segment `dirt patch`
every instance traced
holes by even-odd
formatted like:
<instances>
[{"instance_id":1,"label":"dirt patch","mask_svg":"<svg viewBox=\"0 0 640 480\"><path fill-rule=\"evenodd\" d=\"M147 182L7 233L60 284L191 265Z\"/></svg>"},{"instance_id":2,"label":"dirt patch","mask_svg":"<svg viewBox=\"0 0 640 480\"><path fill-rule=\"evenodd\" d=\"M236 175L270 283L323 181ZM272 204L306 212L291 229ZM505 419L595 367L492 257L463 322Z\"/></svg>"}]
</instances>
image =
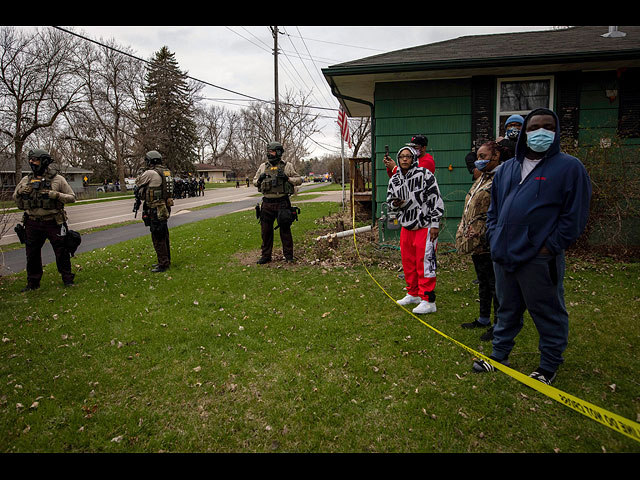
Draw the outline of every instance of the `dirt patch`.
<instances>
[{"instance_id":1,"label":"dirt patch","mask_svg":"<svg viewBox=\"0 0 640 480\"><path fill-rule=\"evenodd\" d=\"M320 237L353 229L352 220L350 212L339 212L334 214L320 218L315 221L317 228L301 237L294 232L294 263L286 263L282 252L274 249L271 262L261 266L268 268L296 268L300 266L319 266L325 268L341 268L351 267L363 263L368 266L374 265L396 271L401 267L399 250L381 247L378 240L379 236L377 225L370 231L356 234L356 241L355 246L353 234L340 238L317 239ZM236 253L233 257L244 266L255 265L261 254L260 248ZM363 215L358 221L368 221L367 217Z\"/></svg>"}]
</instances>

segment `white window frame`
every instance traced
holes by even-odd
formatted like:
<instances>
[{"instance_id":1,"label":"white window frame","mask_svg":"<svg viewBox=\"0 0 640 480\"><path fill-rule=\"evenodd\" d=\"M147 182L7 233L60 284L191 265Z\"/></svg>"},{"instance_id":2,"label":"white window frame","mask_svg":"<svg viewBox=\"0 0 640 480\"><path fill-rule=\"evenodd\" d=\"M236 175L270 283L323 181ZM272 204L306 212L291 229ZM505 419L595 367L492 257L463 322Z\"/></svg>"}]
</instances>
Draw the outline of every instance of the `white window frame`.
<instances>
[{"instance_id":1,"label":"white window frame","mask_svg":"<svg viewBox=\"0 0 640 480\"><path fill-rule=\"evenodd\" d=\"M500 111L501 99L501 84L508 82L519 82L549 80L549 103L546 108L553 110L555 92L554 75L549 76L537 76L515 77L503 77L497 79L497 84L495 126L496 137L501 136L501 129L504 129L504 125L502 125L500 119L501 115L505 115L509 116L514 114L518 114L524 117L532 110L508 111Z\"/></svg>"}]
</instances>

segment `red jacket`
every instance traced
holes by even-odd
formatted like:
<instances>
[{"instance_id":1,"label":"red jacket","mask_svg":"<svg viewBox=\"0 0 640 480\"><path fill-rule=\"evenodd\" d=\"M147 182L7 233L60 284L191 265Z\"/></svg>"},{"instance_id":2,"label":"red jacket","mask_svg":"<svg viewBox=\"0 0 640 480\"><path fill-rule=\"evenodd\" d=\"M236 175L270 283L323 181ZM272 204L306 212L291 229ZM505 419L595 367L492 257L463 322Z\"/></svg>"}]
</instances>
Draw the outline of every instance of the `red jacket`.
<instances>
[{"instance_id":1,"label":"red jacket","mask_svg":"<svg viewBox=\"0 0 640 480\"><path fill-rule=\"evenodd\" d=\"M424 168L428 169L431 173L435 175L435 162L433 158L430 154L426 153L421 157L419 158L418 162L418 166ZM392 170L387 169L388 176L390 177L394 174L397 169L397 166Z\"/></svg>"}]
</instances>

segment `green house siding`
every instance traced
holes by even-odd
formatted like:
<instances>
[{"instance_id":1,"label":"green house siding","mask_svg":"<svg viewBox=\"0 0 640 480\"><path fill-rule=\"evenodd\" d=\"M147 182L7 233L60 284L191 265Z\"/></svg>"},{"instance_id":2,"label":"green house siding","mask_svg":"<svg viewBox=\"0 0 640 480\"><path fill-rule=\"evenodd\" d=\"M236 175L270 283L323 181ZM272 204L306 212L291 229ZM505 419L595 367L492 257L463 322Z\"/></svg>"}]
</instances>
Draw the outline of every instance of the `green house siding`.
<instances>
[{"instance_id":1,"label":"green house siding","mask_svg":"<svg viewBox=\"0 0 640 480\"><path fill-rule=\"evenodd\" d=\"M590 233L589 243L593 245L608 245L613 243L631 246L640 246L640 219L637 215L640 205L637 187L640 170L640 137L622 138L618 136L619 111L620 107L619 96L611 101L605 94L605 90L616 90L620 93L620 81L616 71L585 72L582 77L580 96L579 146L576 155L582 160L590 174L598 202L605 196L608 203L606 209L592 203L592 215L597 221Z\"/></svg>"},{"instance_id":2,"label":"green house siding","mask_svg":"<svg viewBox=\"0 0 640 480\"><path fill-rule=\"evenodd\" d=\"M389 178L383 163L385 145L389 146L390 156L395 159L397 152L414 134L425 134L429 140L427 150L434 158L436 166L436 177L445 205L445 217L441 225L441 241L452 242L461 216L464 198L472 182L465 163L465 156L469 151L471 143L471 79L419 81L416 82L377 83L375 91L375 115L376 119L375 140L375 169L376 181L375 198L376 218L380 218L382 205L385 201L388 182ZM384 232L387 239L399 233L395 230Z\"/></svg>"},{"instance_id":3,"label":"green house siding","mask_svg":"<svg viewBox=\"0 0 640 480\"><path fill-rule=\"evenodd\" d=\"M600 138L615 138L617 133L619 101L617 97L613 102L605 96L605 89L617 89L616 71L608 71L606 72L595 72L583 74L579 109L580 113L579 130L579 140L581 146L589 146L600 145Z\"/></svg>"}]
</instances>

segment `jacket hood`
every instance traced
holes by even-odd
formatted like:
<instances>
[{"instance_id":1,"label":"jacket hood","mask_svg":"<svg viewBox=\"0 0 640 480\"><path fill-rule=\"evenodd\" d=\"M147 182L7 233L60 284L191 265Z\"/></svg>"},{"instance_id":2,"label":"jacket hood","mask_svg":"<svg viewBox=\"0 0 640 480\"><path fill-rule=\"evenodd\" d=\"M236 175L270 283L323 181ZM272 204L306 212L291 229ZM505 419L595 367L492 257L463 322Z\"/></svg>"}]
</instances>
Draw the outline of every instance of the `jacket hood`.
<instances>
[{"instance_id":1,"label":"jacket hood","mask_svg":"<svg viewBox=\"0 0 640 480\"><path fill-rule=\"evenodd\" d=\"M539 114L551 115L555 118L556 126L555 137L553 143L545 153L545 156L550 156L559 152L560 150L560 124L558 116L551 110L544 108L539 108L534 110L527 115L517 140L515 157L518 162L522 163L527 151L527 138L526 129L530 119Z\"/></svg>"},{"instance_id":2,"label":"jacket hood","mask_svg":"<svg viewBox=\"0 0 640 480\"><path fill-rule=\"evenodd\" d=\"M413 147L407 146L402 146L404 147L400 148L396 156L396 162L399 168L400 164L399 159L400 153L404 150L409 150L411 153L413 157L411 165L409 168L410 169L417 167L419 162L418 153Z\"/></svg>"}]
</instances>

